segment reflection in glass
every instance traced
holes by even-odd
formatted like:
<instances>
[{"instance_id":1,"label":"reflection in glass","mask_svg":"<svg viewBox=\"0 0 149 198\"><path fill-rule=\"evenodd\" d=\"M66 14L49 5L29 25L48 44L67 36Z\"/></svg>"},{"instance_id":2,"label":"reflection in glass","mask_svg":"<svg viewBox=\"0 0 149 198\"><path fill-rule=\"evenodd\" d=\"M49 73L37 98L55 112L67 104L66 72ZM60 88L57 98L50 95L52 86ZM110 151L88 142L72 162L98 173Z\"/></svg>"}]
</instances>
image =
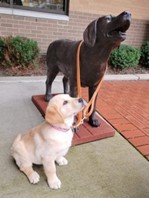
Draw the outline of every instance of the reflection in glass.
<instances>
[{"instance_id":1,"label":"reflection in glass","mask_svg":"<svg viewBox=\"0 0 149 198\"><path fill-rule=\"evenodd\" d=\"M65 0L0 0L0 6L5 6L7 7L11 5L15 7L15 6L20 7L20 6L26 8L35 8L39 10L39 9L58 11L64 11L64 6Z\"/></svg>"}]
</instances>

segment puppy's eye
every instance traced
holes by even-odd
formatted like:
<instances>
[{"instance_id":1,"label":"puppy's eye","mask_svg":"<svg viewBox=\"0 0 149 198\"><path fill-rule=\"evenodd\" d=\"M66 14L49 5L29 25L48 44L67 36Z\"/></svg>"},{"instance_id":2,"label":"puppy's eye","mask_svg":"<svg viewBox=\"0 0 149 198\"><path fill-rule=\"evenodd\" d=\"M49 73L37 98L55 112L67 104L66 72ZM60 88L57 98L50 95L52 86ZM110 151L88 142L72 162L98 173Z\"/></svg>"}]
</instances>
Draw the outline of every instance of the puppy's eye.
<instances>
[{"instance_id":1,"label":"puppy's eye","mask_svg":"<svg viewBox=\"0 0 149 198\"><path fill-rule=\"evenodd\" d=\"M67 101L65 101L64 100L63 105L65 105L69 102Z\"/></svg>"}]
</instances>

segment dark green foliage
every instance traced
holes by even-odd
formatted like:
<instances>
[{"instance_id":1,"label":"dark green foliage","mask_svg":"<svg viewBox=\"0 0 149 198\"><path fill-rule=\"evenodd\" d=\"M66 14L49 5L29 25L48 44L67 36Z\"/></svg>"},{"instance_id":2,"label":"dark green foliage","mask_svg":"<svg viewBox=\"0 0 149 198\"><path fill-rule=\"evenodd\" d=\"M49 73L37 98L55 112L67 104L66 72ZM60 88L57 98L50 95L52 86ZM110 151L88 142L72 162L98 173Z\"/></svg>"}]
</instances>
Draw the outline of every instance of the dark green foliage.
<instances>
[{"instance_id":1,"label":"dark green foliage","mask_svg":"<svg viewBox=\"0 0 149 198\"><path fill-rule=\"evenodd\" d=\"M141 47L141 53L140 64L145 67L148 68L149 68L149 41L145 42Z\"/></svg>"},{"instance_id":2,"label":"dark green foliage","mask_svg":"<svg viewBox=\"0 0 149 198\"><path fill-rule=\"evenodd\" d=\"M135 48L131 46L122 44L119 48L114 49L111 54L110 57L109 61L111 66L114 68L119 69L125 69L131 67L136 67L138 65L140 57L140 49Z\"/></svg>"},{"instance_id":3,"label":"dark green foliage","mask_svg":"<svg viewBox=\"0 0 149 198\"><path fill-rule=\"evenodd\" d=\"M4 54L6 43L4 39L2 37L0 40L0 61L4 58Z\"/></svg>"},{"instance_id":4,"label":"dark green foliage","mask_svg":"<svg viewBox=\"0 0 149 198\"><path fill-rule=\"evenodd\" d=\"M5 47L0 48L0 52L1 64L6 67L27 66L25 67L29 66L35 62L38 57L39 53L39 49L36 41L23 37L18 36L14 37L0 38L0 43L3 43L4 40L4 45Z\"/></svg>"}]
</instances>

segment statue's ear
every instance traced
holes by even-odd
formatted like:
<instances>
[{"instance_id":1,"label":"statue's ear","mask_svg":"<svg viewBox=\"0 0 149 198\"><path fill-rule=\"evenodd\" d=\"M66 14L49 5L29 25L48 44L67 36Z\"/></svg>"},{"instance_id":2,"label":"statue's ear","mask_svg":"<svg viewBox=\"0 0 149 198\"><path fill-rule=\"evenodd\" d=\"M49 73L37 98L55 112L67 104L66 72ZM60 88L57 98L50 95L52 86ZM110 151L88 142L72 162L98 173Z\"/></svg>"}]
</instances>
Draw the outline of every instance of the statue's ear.
<instances>
[{"instance_id":1,"label":"statue's ear","mask_svg":"<svg viewBox=\"0 0 149 198\"><path fill-rule=\"evenodd\" d=\"M89 47L93 47L96 41L97 26L97 21L99 20L95 20L93 21L88 25L83 34L84 41Z\"/></svg>"}]
</instances>

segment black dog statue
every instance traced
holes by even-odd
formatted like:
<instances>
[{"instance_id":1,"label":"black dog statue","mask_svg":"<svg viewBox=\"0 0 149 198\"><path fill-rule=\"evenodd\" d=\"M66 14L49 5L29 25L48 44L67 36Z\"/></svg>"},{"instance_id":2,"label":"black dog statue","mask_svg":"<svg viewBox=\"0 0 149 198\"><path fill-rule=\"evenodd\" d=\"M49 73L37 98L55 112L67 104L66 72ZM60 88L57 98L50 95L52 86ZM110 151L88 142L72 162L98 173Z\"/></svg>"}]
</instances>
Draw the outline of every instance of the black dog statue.
<instances>
[{"instance_id":1,"label":"black dog statue","mask_svg":"<svg viewBox=\"0 0 149 198\"><path fill-rule=\"evenodd\" d=\"M120 15L116 16L112 16L110 15L101 17L96 20L92 21L87 27L84 32L83 37L84 41L81 46L80 53L80 64L81 86L84 87L89 87L89 101L92 96L103 76L105 72L108 59L110 54L112 50L120 45L120 43L126 39L126 31L129 27L131 22L131 13L124 10ZM51 93L51 89L52 83L59 72L61 72L64 74L63 81L64 93L69 93L71 97L77 97L77 92L76 69L76 56L77 48L80 42L81 41L61 40L56 40L49 45L47 52L47 72L46 89L45 100L49 101L52 96ZM95 111L95 106L94 110L89 119L89 124L94 127L98 127L100 124L98 120L94 117Z\"/></svg>"}]
</instances>

